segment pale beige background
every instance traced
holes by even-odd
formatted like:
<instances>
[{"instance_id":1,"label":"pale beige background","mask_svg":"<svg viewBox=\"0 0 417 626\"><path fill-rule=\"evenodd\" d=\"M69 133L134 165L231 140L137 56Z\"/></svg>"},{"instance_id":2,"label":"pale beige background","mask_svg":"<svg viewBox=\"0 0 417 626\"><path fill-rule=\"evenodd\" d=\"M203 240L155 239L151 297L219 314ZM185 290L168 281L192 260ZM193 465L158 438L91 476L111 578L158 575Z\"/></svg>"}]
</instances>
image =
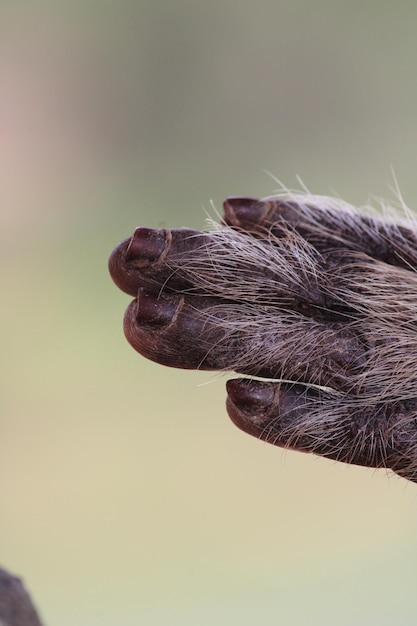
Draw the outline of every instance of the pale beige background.
<instances>
[{"instance_id":1,"label":"pale beige background","mask_svg":"<svg viewBox=\"0 0 417 626\"><path fill-rule=\"evenodd\" d=\"M416 149L417 129L417 6L414 2L268 1L127 1L55 2L3 0L0 11L0 50L1 352L3 359L0 396L0 564L24 576L49 626L213 625L371 625L414 624L417 618L417 487L385 474L281 451L236 431L225 413L225 377L163 369L137 356L124 340L120 321L129 300L111 284L106 267L109 251L138 224L202 227L212 200L218 209L226 195L268 195L277 187L267 170L293 188L298 174L314 193L336 192L353 202L364 203L370 192L390 198L393 165L407 203L417 207Z\"/></svg>"}]
</instances>

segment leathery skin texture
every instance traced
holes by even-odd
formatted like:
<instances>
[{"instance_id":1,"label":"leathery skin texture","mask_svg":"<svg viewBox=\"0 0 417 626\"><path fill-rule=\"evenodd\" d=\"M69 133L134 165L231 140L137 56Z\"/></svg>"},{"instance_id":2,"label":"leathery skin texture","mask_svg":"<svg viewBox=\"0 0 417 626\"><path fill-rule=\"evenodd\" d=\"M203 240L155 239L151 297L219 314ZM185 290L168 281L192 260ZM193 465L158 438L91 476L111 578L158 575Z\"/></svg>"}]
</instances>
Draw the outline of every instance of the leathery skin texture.
<instances>
[{"instance_id":1,"label":"leathery skin texture","mask_svg":"<svg viewBox=\"0 0 417 626\"><path fill-rule=\"evenodd\" d=\"M316 454L338 461L376 468L389 468L406 479L417 483L417 386L415 373L417 360L417 228L411 219L400 224L370 212L362 213L338 199L302 194L285 193L265 199L231 197L224 202L224 218L208 230L138 228L112 252L109 262L110 274L118 287L134 298L126 310L124 321L125 334L132 347L146 357L161 364L177 368L233 371L243 376L227 381L227 410L234 423L245 432L278 446Z\"/></svg>"}]
</instances>

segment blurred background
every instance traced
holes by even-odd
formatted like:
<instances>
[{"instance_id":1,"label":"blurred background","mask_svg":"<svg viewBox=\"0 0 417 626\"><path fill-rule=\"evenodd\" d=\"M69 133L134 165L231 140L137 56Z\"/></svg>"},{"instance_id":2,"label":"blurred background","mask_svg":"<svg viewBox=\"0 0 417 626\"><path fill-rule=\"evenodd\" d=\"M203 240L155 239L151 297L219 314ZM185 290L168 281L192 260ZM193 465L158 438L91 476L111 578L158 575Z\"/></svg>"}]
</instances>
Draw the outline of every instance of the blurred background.
<instances>
[{"instance_id":1,"label":"blurred background","mask_svg":"<svg viewBox=\"0 0 417 626\"><path fill-rule=\"evenodd\" d=\"M416 150L417 128L416 35L417 3L292 0L222 1L163 0L64 2L2 0L0 13L0 195L2 371L0 397L0 565L24 577L47 626L190 625L370 625L412 624L417 618L416 576L417 546L417 488L387 473L352 467L281 450L244 435L233 426L225 412L225 376L169 370L144 360L129 347L122 334L122 314L130 299L113 286L107 272L108 253L138 225L202 228L227 195L269 196L278 187L268 171L291 188L298 187L298 175L313 193L337 193L353 203L365 204L371 193L394 201L392 167L407 204L417 206Z\"/></svg>"}]
</instances>

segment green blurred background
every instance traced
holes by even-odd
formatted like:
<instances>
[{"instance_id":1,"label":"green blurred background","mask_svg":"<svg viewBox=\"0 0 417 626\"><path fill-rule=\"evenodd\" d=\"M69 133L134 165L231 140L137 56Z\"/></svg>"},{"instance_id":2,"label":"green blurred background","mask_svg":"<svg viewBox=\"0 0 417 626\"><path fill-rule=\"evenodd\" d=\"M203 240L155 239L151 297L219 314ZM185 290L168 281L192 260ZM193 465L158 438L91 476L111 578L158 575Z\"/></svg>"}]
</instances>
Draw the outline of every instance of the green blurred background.
<instances>
[{"instance_id":1,"label":"green blurred background","mask_svg":"<svg viewBox=\"0 0 417 626\"><path fill-rule=\"evenodd\" d=\"M280 450L244 435L229 422L224 406L226 376L169 370L144 360L124 341L121 318L129 300L112 285L106 267L109 251L138 225L202 227L227 195L269 195L278 187L268 172L295 188L298 174L313 193L337 193L353 203L365 203L370 192L392 199L393 166L407 204L417 206L416 151L417 127L417 3L411 2L216 0L207 3L184 0L53 2L3 0L0 11L0 80L1 312L3 365L0 424L0 564L24 577L47 625L276 625L375 625L416 623L417 502L415 486L392 476Z\"/></svg>"}]
</instances>

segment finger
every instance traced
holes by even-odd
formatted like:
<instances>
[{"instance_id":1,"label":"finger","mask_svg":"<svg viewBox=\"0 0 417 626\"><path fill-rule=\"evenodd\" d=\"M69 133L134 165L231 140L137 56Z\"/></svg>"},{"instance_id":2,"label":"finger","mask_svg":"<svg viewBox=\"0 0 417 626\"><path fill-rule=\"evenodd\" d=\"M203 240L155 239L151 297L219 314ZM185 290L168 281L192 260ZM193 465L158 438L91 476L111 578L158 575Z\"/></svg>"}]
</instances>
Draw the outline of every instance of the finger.
<instances>
[{"instance_id":1,"label":"finger","mask_svg":"<svg viewBox=\"0 0 417 626\"><path fill-rule=\"evenodd\" d=\"M193 251L198 254L203 251L207 241L208 233L187 229L154 229L138 227L132 237L121 242L113 251L109 259L109 270L113 280L120 289L131 295L135 296L140 287L148 287L153 288L163 286L169 290L185 290L191 287L180 271L174 271L181 266L179 259L184 259L186 255Z\"/></svg>"},{"instance_id":2,"label":"finger","mask_svg":"<svg viewBox=\"0 0 417 626\"><path fill-rule=\"evenodd\" d=\"M141 289L137 298L128 308L125 315L124 328L127 339L136 350L146 357L159 363L185 369L233 370L243 373L271 378L283 378L333 387L337 389L350 389L354 379L365 367L367 355L366 347L353 330L342 324L324 324L299 315L273 308L256 310L256 314L245 306L234 303L227 305L217 302L211 298L164 293L160 295Z\"/></svg>"},{"instance_id":3,"label":"finger","mask_svg":"<svg viewBox=\"0 0 417 626\"><path fill-rule=\"evenodd\" d=\"M224 204L225 224L243 229L258 235L271 233L279 237L290 227L320 252L341 249L359 251L389 264L407 268L417 268L417 234L408 228L381 220L375 217L358 213L349 205L337 199L318 196L311 196L298 194L286 199L268 199L262 200L234 197L227 199Z\"/></svg>"},{"instance_id":4,"label":"finger","mask_svg":"<svg viewBox=\"0 0 417 626\"><path fill-rule=\"evenodd\" d=\"M333 460L370 467L389 467L407 479L417 482L416 449L416 427L411 413L398 406L358 406L343 394L331 394L321 390L298 385L276 384L244 379L227 381L227 410L234 424L247 433L280 447L317 454Z\"/></svg>"},{"instance_id":5,"label":"finger","mask_svg":"<svg viewBox=\"0 0 417 626\"><path fill-rule=\"evenodd\" d=\"M321 266L326 262L310 247L305 247L300 238L290 237L274 245L228 228L222 228L212 232L202 232L183 229L173 230L137 228L132 238L123 241L112 253L109 260L109 270L114 281L122 290L135 297L140 287L154 291L158 289L169 292L203 294L232 301L273 303L280 307L299 311L308 316L336 320L347 308L345 304L331 302L331 288L326 289L327 281L326 274Z\"/></svg>"},{"instance_id":6,"label":"finger","mask_svg":"<svg viewBox=\"0 0 417 626\"><path fill-rule=\"evenodd\" d=\"M147 358L160 364L183 369L202 369L209 370L226 368L225 355L221 356L218 351L214 354L212 349L220 340L222 332L216 321L204 315L204 311L208 308L205 300L196 296L191 300L182 295L166 293L156 293L140 288L137 299L130 304L125 313L124 322L124 330L127 339L134 349Z\"/></svg>"}]
</instances>

